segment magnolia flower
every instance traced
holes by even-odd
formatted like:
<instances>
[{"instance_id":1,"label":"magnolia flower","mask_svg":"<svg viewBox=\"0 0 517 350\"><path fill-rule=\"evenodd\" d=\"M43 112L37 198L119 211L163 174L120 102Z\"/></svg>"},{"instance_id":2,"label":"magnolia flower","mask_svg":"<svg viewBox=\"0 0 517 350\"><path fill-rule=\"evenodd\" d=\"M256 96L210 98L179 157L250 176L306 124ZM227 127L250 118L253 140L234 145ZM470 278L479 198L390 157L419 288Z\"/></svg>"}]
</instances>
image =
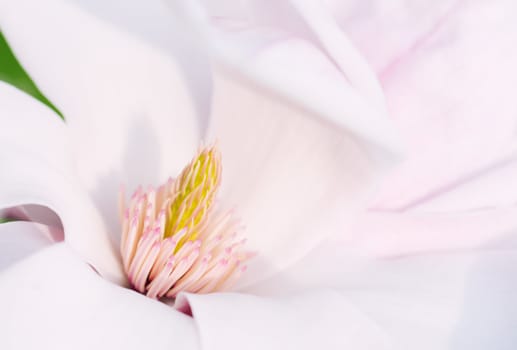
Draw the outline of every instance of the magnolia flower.
<instances>
[{"instance_id":1,"label":"magnolia flower","mask_svg":"<svg viewBox=\"0 0 517 350\"><path fill-rule=\"evenodd\" d=\"M483 188L469 186L459 198L453 193L426 204L429 209L404 213L362 211L390 159L386 151L396 148L384 101L384 93L394 105L388 79L380 87L373 72L337 24L341 20L356 41L366 31L350 21L330 16L329 8L308 2L283 2L273 11L260 11L260 1L250 13L221 3L214 9L182 7L183 24L165 6L129 4L128 14L153 20L136 21L100 2L68 3L56 0L44 3L27 0L0 3L0 24L16 54L39 86L64 114L65 123L44 106L5 84L0 85L0 157L3 170L0 174L0 209L20 206L31 221L1 224L3 269L0 274L1 348L93 348L244 348L464 349L511 346L517 317L511 297L517 258L505 234L515 227L516 212L493 199L494 210L460 211L485 199ZM117 192L121 183L131 190L141 185L157 185L178 174L193 156L200 141L218 138L222 156L221 203L237 207L246 225L247 247L257 253L232 293L178 294L173 308L120 285L127 283L118 251L121 229L117 213ZM384 183L374 202L376 209L399 209L422 198L423 181L415 181L420 157L410 155L409 161ZM213 42L212 75L192 40ZM372 61L375 51L362 50L373 67L385 64L384 50ZM338 13L372 14L369 8L351 6ZM441 10L430 14L427 23L440 23ZM401 75L397 83L409 90L415 86ZM449 173L433 185L439 188L452 178ZM427 151L435 157L434 172L443 153ZM184 42L171 39L175 32L180 37L191 33ZM481 4L469 10L474 14L485 11ZM459 170L471 173L471 162ZM385 51L401 50L398 42ZM188 31L177 32L181 25L190 26ZM38 30L28 32L26 22ZM411 149L423 150L410 141ZM398 35L385 34L396 42ZM373 6L373 16L382 5ZM456 213L447 209L455 203Z\"/></svg>"}]
</instances>

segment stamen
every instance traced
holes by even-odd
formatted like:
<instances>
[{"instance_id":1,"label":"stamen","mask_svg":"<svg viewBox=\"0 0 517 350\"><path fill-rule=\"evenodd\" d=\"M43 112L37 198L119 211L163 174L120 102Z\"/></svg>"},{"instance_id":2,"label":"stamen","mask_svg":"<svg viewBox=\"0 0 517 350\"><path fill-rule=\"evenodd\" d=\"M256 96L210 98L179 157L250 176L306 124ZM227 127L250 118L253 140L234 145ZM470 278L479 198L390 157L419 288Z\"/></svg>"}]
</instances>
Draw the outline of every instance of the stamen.
<instances>
[{"instance_id":1,"label":"stamen","mask_svg":"<svg viewBox=\"0 0 517 350\"><path fill-rule=\"evenodd\" d=\"M122 223L121 252L124 268L133 287L138 291L152 298L175 297L179 292L206 293L231 288L245 269L242 263L253 255L244 250L245 239L240 236L242 227L233 210L223 210L216 197L221 181L221 157L216 145L199 149L197 154L176 179L169 178L166 183L157 188L149 187L145 192L140 185L131 197L127 206L124 200L124 188L121 189L120 212Z\"/></svg>"}]
</instances>

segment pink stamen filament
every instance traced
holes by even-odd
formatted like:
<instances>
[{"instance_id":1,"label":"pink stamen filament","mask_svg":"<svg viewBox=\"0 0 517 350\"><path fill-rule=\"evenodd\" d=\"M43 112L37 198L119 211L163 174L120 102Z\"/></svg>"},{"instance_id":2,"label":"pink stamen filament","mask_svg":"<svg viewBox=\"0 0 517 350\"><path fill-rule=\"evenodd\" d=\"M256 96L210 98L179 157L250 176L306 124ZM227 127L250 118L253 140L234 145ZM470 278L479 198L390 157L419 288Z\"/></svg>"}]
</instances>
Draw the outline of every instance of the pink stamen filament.
<instances>
[{"instance_id":1,"label":"pink stamen filament","mask_svg":"<svg viewBox=\"0 0 517 350\"><path fill-rule=\"evenodd\" d=\"M134 192L126 206L123 199L125 192L121 191L121 214L122 224L121 253L124 267L131 285L138 291L152 298L174 297L182 291L197 293L206 293L231 288L246 268L243 264L252 255L244 250L245 239L240 236L242 227L233 210L221 212L219 203L210 192L197 185L206 183L207 188L218 187L220 164L200 163L201 155L207 157L212 154L205 150L189 168L176 180L170 179L163 185L155 189L151 187L145 191L140 187ZM176 203L174 217L170 217L170 210L172 203ZM191 192L186 193L182 186L190 185ZM179 207L175 198L180 198L183 202ZM188 179L183 185L177 181ZM179 227L182 221L186 226Z\"/></svg>"}]
</instances>

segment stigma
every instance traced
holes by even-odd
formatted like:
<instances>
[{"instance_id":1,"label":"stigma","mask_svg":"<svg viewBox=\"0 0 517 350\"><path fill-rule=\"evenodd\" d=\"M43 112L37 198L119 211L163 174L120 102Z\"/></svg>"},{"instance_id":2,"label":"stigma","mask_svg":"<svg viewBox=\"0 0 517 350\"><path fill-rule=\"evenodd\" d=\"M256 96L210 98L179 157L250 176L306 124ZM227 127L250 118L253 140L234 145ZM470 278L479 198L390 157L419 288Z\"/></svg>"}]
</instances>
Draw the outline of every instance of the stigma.
<instances>
[{"instance_id":1,"label":"stigma","mask_svg":"<svg viewBox=\"0 0 517 350\"><path fill-rule=\"evenodd\" d=\"M221 155L216 145L200 148L197 154L176 179L170 178L167 182L156 189L151 187L146 190L139 186L126 205L123 191L121 191L121 210L122 232L120 249L124 269L133 288L153 299L174 298L179 292L204 293L229 290L246 269L245 263L252 255L244 249L245 240L241 235L243 228L234 210L226 210L218 203L217 194L221 181Z\"/></svg>"}]
</instances>

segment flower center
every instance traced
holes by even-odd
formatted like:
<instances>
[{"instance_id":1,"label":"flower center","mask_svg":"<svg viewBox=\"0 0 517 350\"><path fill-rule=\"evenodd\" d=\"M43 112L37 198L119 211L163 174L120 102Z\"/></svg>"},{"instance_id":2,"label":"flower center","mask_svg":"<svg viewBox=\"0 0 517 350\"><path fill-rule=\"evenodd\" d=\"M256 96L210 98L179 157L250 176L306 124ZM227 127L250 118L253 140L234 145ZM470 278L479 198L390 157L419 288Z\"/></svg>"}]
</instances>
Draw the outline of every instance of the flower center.
<instances>
[{"instance_id":1,"label":"flower center","mask_svg":"<svg viewBox=\"0 0 517 350\"><path fill-rule=\"evenodd\" d=\"M201 147L197 154L176 179L171 178L164 184L156 189L150 187L146 192L140 186L134 193L127 204L121 194L122 224L121 253L125 271L132 286L138 291L152 298L174 297L180 292L204 293L227 290L232 287L246 267L242 264L252 256L242 248L246 240L240 237L242 227L233 210L223 210L215 199L220 185L221 173L221 156L216 146L205 147Z\"/></svg>"}]
</instances>

